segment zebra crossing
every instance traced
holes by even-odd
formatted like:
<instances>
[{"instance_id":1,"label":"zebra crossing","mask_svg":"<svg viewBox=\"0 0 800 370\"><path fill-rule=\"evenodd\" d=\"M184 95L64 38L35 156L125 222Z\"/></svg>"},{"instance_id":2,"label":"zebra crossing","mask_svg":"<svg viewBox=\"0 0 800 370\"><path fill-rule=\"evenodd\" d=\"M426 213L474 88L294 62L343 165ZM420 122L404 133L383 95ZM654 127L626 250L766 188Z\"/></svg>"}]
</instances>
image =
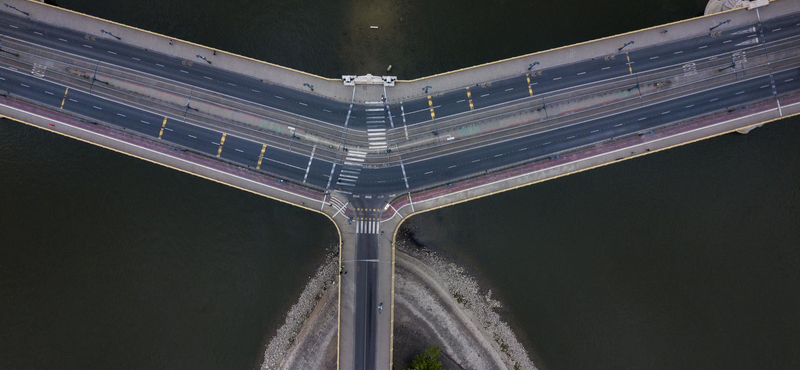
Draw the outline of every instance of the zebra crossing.
<instances>
[{"instance_id":1,"label":"zebra crossing","mask_svg":"<svg viewBox=\"0 0 800 370\"><path fill-rule=\"evenodd\" d=\"M379 234L379 221L357 221L356 228L356 233L361 234Z\"/></svg>"},{"instance_id":2,"label":"zebra crossing","mask_svg":"<svg viewBox=\"0 0 800 370\"><path fill-rule=\"evenodd\" d=\"M342 186L349 187L354 187L359 176L367 153L365 152L353 150L349 150L345 157L344 163L337 179L336 185L341 188Z\"/></svg>"},{"instance_id":3,"label":"zebra crossing","mask_svg":"<svg viewBox=\"0 0 800 370\"><path fill-rule=\"evenodd\" d=\"M386 111L384 107L378 108L366 108L366 118L368 141L369 150L385 151L388 147L388 143L386 137Z\"/></svg>"}]
</instances>

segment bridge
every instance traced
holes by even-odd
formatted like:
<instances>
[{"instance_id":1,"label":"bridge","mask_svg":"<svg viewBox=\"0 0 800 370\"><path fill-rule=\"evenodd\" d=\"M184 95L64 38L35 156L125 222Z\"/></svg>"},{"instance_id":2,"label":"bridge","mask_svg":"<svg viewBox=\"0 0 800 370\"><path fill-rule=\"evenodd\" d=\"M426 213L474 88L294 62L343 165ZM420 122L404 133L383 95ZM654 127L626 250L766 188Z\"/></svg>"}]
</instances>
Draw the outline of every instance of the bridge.
<instances>
[{"instance_id":1,"label":"bridge","mask_svg":"<svg viewBox=\"0 0 800 370\"><path fill-rule=\"evenodd\" d=\"M392 76L344 76L339 80L316 76L31 1L8 0L0 15L0 114L11 119L327 215L338 227L340 239L339 369L385 369L391 367L393 305L394 235L401 222L411 215L730 132L747 129L800 113L800 0L778 0L625 34L405 82Z\"/></svg>"}]
</instances>

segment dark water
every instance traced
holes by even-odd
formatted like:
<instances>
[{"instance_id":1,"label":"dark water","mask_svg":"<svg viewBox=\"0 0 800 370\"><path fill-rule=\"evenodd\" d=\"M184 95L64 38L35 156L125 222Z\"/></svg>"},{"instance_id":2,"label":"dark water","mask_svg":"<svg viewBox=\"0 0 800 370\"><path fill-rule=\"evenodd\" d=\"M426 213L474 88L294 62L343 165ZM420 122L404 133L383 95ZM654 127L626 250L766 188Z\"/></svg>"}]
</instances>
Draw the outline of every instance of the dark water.
<instances>
[{"instance_id":1,"label":"dark water","mask_svg":"<svg viewBox=\"0 0 800 370\"><path fill-rule=\"evenodd\" d=\"M799 368L800 246L798 120L786 120L743 136L731 135L420 216L410 224L421 242L467 265L506 305L505 313L543 369ZM0 236L0 369L174 369L248 369L259 364L262 347L331 243L335 242L335 230L321 217L217 184L8 121L0 122ZM60 6L325 76L383 71L389 63L400 78L412 78L700 15L706 0L615 1L564 0L555 2L505 1L337 1L88 0L58 2Z\"/></svg>"}]
</instances>

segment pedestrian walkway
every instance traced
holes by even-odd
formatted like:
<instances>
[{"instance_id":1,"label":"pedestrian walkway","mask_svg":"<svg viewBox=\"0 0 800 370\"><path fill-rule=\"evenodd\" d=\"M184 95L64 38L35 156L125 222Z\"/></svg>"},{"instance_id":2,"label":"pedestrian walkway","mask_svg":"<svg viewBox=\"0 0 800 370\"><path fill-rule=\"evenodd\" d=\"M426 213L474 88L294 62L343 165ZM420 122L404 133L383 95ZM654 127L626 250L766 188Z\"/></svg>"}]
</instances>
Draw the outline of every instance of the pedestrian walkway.
<instances>
[{"instance_id":1,"label":"pedestrian walkway","mask_svg":"<svg viewBox=\"0 0 800 370\"><path fill-rule=\"evenodd\" d=\"M379 234L379 221L357 221L357 225L356 232L359 234Z\"/></svg>"}]
</instances>

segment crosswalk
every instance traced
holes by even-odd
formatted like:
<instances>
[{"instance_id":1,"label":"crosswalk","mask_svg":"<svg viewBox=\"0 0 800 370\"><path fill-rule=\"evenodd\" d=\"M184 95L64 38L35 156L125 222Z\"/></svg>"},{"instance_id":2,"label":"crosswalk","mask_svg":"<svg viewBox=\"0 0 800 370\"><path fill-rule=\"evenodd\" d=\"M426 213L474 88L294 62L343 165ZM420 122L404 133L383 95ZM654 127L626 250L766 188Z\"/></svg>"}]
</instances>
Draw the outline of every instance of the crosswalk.
<instances>
[{"instance_id":1,"label":"crosswalk","mask_svg":"<svg viewBox=\"0 0 800 370\"><path fill-rule=\"evenodd\" d=\"M379 221L357 221L356 228L356 232L359 234L379 234Z\"/></svg>"},{"instance_id":2,"label":"crosswalk","mask_svg":"<svg viewBox=\"0 0 800 370\"><path fill-rule=\"evenodd\" d=\"M367 153L365 152L353 150L349 150L345 157L344 163L338 177L336 184L339 187L345 186L346 187L354 187L359 176Z\"/></svg>"},{"instance_id":3,"label":"crosswalk","mask_svg":"<svg viewBox=\"0 0 800 370\"><path fill-rule=\"evenodd\" d=\"M377 108L370 108L366 109L366 119L369 150L378 150L382 151L387 149L388 145L386 135L386 111L384 107Z\"/></svg>"}]
</instances>

